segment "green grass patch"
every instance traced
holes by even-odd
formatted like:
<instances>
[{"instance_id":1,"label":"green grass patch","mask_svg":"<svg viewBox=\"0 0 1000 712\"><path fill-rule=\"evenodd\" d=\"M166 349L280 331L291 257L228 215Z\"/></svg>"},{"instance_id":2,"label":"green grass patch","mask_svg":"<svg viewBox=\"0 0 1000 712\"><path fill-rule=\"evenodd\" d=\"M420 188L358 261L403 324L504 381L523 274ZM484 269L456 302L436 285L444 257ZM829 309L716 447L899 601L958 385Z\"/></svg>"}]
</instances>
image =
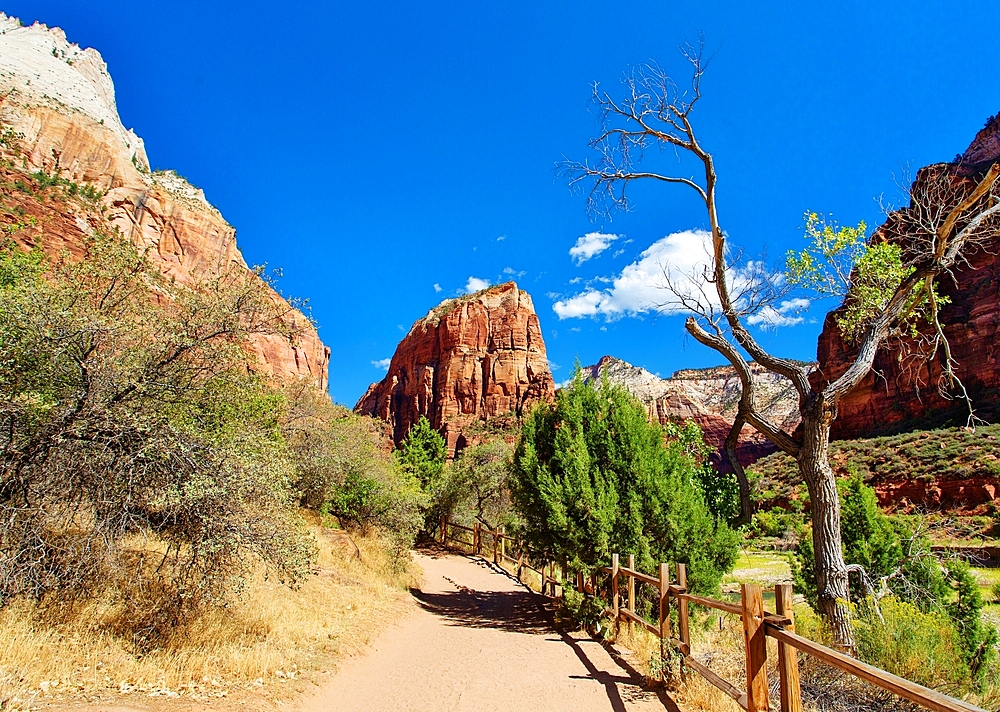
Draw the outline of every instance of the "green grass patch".
<instances>
[{"instance_id":1,"label":"green grass patch","mask_svg":"<svg viewBox=\"0 0 1000 712\"><path fill-rule=\"evenodd\" d=\"M728 588L735 584L750 583L755 583L767 588L771 588L777 583L792 582L791 568L787 557L782 554L752 551L741 551L740 556L732 573L723 578L723 586Z\"/></svg>"}]
</instances>

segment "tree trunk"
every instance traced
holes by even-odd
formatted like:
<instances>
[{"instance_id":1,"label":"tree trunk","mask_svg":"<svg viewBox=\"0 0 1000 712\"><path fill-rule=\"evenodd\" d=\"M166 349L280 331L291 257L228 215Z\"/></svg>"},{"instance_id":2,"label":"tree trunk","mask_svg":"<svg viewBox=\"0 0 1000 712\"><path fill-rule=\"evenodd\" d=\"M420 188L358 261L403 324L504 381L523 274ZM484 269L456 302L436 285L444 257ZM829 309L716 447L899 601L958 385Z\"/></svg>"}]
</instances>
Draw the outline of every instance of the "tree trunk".
<instances>
[{"instance_id":1,"label":"tree trunk","mask_svg":"<svg viewBox=\"0 0 1000 712\"><path fill-rule=\"evenodd\" d=\"M835 476L829 462L829 429L835 414L816 402L802 409L802 441L798 459L799 470L809 489L818 601L820 611L832 627L835 645L850 652L854 649L854 634L850 623L848 571L843 554L841 534L841 511Z\"/></svg>"},{"instance_id":2,"label":"tree trunk","mask_svg":"<svg viewBox=\"0 0 1000 712\"><path fill-rule=\"evenodd\" d=\"M737 447L740 433L745 423L742 414L738 413L733 425L724 443L723 449L737 479L739 488L740 510L739 515L733 523L736 528L750 523L753 513L753 509L748 478L737 456Z\"/></svg>"}]
</instances>

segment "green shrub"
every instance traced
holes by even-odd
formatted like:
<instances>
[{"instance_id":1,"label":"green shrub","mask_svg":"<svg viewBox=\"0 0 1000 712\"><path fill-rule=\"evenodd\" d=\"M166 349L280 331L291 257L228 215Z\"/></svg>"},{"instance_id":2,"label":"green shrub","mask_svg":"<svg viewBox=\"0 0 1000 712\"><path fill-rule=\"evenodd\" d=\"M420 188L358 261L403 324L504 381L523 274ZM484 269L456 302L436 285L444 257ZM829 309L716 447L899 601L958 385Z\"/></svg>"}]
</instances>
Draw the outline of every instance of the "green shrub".
<instances>
[{"instance_id":1,"label":"green shrub","mask_svg":"<svg viewBox=\"0 0 1000 712\"><path fill-rule=\"evenodd\" d=\"M608 603L600 598L579 593L575 588L567 587L563 592L562 604L576 625L584 629L599 631Z\"/></svg>"},{"instance_id":2,"label":"green shrub","mask_svg":"<svg viewBox=\"0 0 1000 712\"><path fill-rule=\"evenodd\" d=\"M638 567L650 570L661 561L687 563L691 587L700 592L716 591L723 573L731 570L738 554L737 537L724 521L716 520L706 506L698 473L699 464L682 441L665 442L662 427L649 423L644 406L622 388L602 379L597 388L578 373L570 384L558 392L555 403L538 405L525 419L514 457L515 503L524 522L523 535L532 549L545 558L565 559L571 567L589 570L606 565L612 553L635 554Z\"/></svg>"},{"instance_id":3,"label":"green shrub","mask_svg":"<svg viewBox=\"0 0 1000 712\"><path fill-rule=\"evenodd\" d=\"M247 340L254 333L271 333L282 326L283 308L274 301L268 284L239 267L187 289L165 280L129 242L116 236L96 235L86 243L86 260L49 264L38 251L25 253L10 242L0 246L0 450L0 520L0 605L14 597L30 597L44 604L67 604L111 590L123 603L122 624L140 645L151 644L207 607L222 605L238 592L259 560L291 584L307 573L313 551L291 499L291 471L277 426L281 397L251 372Z\"/></svg>"},{"instance_id":4,"label":"green shrub","mask_svg":"<svg viewBox=\"0 0 1000 712\"><path fill-rule=\"evenodd\" d=\"M959 636L951 620L941 612L923 612L914 605L890 596L881 600L876 610L870 599L858 606L854 621L858 655L862 660L901 677L929 687L957 692L967 685L970 675Z\"/></svg>"},{"instance_id":5,"label":"green shrub","mask_svg":"<svg viewBox=\"0 0 1000 712\"><path fill-rule=\"evenodd\" d=\"M963 656L973 677L979 678L988 668L996 652L995 648L998 641L998 634L996 629L984 623L982 616L983 601L978 583L968 564L962 561L954 561L948 563L948 574L955 587L956 595L955 600L948 603L946 608L955 624L960 638Z\"/></svg>"},{"instance_id":6,"label":"green shrub","mask_svg":"<svg viewBox=\"0 0 1000 712\"><path fill-rule=\"evenodd\" d=\"M929 542L911 530L903 520L890 518L880 510L874 490L866 485L859 474L837 482L841 503L841 534L845 563L863 566L865 579L856 574L851 576L850 587L852 600L859 601L883 585L902 599L915 604L924 612L940 606L950 593L939 562L931 555ZM794 570L797 590L804 594L811 605L816 606L816 588L812 537L808 532L800 539Z\"/></svg>"},{"instance_id":7,"label":"green shrub","mask_svg":"<svg viewBox=\"0 0 1000 712\"><path fill-rule=\"evenodd\" d=\"M422 508L425 503L425 497L417 482L406 474L398 472L389 462L382 467L372 467L370 462L366 468L349 472L342 483L335 488L322 511L335 516L344 523L364 529L375 527L391 535L401 548L408 547L413 541L423 522Z\"/></svg>"}]
</instances>

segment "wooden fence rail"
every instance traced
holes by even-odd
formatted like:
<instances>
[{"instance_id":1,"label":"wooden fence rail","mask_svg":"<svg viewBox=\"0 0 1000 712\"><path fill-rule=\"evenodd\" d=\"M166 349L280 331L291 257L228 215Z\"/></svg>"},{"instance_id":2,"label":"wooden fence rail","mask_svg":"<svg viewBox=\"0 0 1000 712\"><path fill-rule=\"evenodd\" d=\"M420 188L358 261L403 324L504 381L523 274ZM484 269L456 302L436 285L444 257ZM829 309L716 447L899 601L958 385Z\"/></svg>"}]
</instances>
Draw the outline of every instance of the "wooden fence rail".
<instances>
[{"instance_id":1,"label":"wooden fence rail","mask_svg":"<svg viewBox=\"0 0 1000 712\"><path fill-rule=\"evenodd\" d=\"M802 712L802 705L797 652L803 653L935 712L986 712L980 708L896 676L795 634L791 584L777 584L774 589L776 613L764 610L763 589L757 584L742 584L740 602L722 601L688 593L685 564L675 564L675 582L670 582L670 566L661 562L657 577L636 570L633 555L627 556L627 566L621 566L619 554L613 554L610 566L600 570L609 575L609 596L611 604L606 612L613 620L640 626L659 638L662 658L666 659L668 646L678 651L685 665L736 701L746 712L766 712L769 708L769 697L766 637L777 641L780 708L781 712ZM744 632L747 681L745 691L727 681L691 655L689 603L741 617ZM517 541L500 530L493 531L476 523L471 528L441 517L439 539L444 546L453 542L471 548L474 555L484 555L484 536L490 540L493 562L499 566L506 561L517 565L516 576L521 581L524 569L530 569L541 576L541 593L552 597L570 581L569 573L553 561L532 564L519 548L516 558L508 551L508 544L518 545ZM656 588L658 595L657 622L650 622L636 612L636 581ZM573 575L577 590L586 595L597 595L599 586L595 573L588 585L581 571ZM677 630L671 630L671 598L677 609ZM472 541L468 542L454 536L454 530L472 533ZM626 578L624 591L620 585L621 577Z\"/></svg>"},{"instance_id":2,"label":"wooden fence rail","mask_svg":"<svg viewBox=\"0 0 1000 712\"><path fill-rule=\"evenodd\" d=\"M499 566L506 561L516 565L516 578L523 583L523 572L530 569L541 577L540 593L555 598L562 589L562 583L566 578L565 568L557 566L556 562L533 562L519 549L516 557L509 555L508 544L520 545L516 539L505 534L502 529L494 531L477 522L471 527L455 523L442 515L439 530L439 543L446 545L454 543L470 548L473 555L482 556L491 552L493 563ZM454 530L472 533L471 542L454 536ZM484 538L490 541L488 547Z\"/></svg>"},{"instance_id":3,"label":"wooden fence rail","mask_svg":"<svg viewBox=\"0 0 1000 712\"><path fill-rule=\"evenodd\" d=\"M661 653L668 645L679 651L685 664L733 699L747 712L764 712L769 709L769 697L766 637L777 641L780 708L782 712L801 712L802 706L797 651L814 657L844 672L936 712L986 712L978 707L896 676L796 634L792 606L792 588L790 584L777 584L774 589L776 613L770 613L764 610L762 587L754 584L742 584L739 604L690 594L687 590L685 565L677 564L675 568L676 583L670 583L668 565L660 564L658 578L635 570L633 557L629 555L627 567L620 566L618 554L613 554L611 566L601 570L610 575L610 606L606 611L613 619L642 626L661 639ZM692 656L689 633L689 603L740 616L744 632L747 677L746 690L741 690ZM635 610L635 581L657 587L659 594L659 626L644 619ZM670 598L677 602L677 631L675 636L670 627ZM622 606L620 577L625 577L627 595Z\"/></svg>"}]
</instances>

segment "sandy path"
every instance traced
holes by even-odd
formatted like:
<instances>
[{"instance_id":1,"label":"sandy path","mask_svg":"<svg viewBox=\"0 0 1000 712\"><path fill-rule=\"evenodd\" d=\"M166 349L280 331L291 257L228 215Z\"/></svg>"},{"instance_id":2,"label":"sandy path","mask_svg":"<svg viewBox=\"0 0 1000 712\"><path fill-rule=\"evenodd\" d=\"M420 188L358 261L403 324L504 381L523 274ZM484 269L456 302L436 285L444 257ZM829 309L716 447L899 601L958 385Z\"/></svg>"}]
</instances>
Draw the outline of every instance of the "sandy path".
<instances>
[{"instance_id":1,"label":"sandy path","mask_svg":"<svg viewBox=\"0 0 1000 712\"><path fill-rule=\"evenodd\" d=\"M552 615L541 606L541 598L483 562L452 554L431 555L418 553L415 557L425 573L421 590L413 592L417 604L413 613L378 637L367 654L344 663L332 679L300 706L304 712L476 711L619 711L676 709L670 701L640 687L600 644L578 634L558 633L552 625Z\"/></svg>"}]
</instances>

